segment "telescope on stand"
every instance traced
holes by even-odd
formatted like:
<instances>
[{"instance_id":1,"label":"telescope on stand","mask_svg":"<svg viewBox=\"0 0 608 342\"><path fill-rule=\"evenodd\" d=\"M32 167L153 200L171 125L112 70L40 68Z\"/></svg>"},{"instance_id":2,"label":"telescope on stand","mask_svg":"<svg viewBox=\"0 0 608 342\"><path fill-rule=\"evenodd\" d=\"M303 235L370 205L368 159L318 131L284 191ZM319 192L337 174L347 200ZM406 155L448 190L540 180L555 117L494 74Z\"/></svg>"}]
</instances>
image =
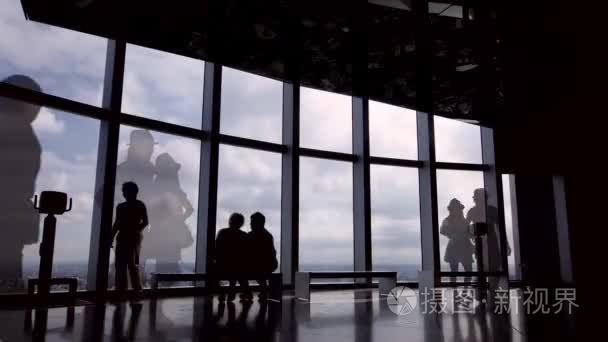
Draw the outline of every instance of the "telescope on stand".
<instances>
[{"instance_id":1,"label":"telescope on stand","mask_svg":"<svg viewBox=\"0 0 608 342\"><path fill-rule=\"evenodd\" d=\"M66 193L51 191L43 191L40 195L39 200L37 194L34 198L34 208L42 214L46 214L43 226L43 234L39 252L40 258L40 262L38 278L38 297L42 300L46 300L49 294L51 281L55 238L57 221L55 215L61 215L72 209L72 199L70 198L68 203L68 197Z\"/></svg>"}]
</instances>

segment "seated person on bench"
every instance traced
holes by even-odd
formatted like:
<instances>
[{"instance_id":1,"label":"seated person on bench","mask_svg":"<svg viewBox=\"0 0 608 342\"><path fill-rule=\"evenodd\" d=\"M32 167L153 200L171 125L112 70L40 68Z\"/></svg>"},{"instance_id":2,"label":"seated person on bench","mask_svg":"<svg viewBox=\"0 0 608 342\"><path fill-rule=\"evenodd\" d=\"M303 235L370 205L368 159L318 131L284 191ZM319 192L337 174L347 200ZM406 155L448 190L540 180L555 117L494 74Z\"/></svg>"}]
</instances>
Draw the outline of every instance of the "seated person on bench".
<instances>
[{"instance_id":1,"label":"seated person on bench","mask_svg":"<svg viewBox=\"0 0 608 342\"><path fill-rule=\"evenodd\" d=\"M241 230L244 223L244 215L237 213L233 213L229 219L229 227L221 229L218 233L216 239L215 262L215 271L227 274L236 274L247 271L246 262L244 259L249 257L248 248L248 238L247 233ZM248 283L248 279L238 279L241 290L241 300L248 301L252 299L252 295ZM233 301L235 298L235 290L236 280L232 278L229 282L228 301ZM221 301L226 300L223 294L219 298Z\"/></svg>"},{"instance_id":2,"label":"seated person on bench","mask_svg":"<svg viewBox=\"0 0 608 342\"><path fill-rule=\"evenodd\" d=\"M250 217L251 232L248 233L250 248L250 258L247 259L251 262L250 270L254 272L266 273L270 274L276 270L278 266L278 262L276 256L276 250L274 246L274 240L272 235L265 227L265 216L257 211ZM268 281L265 279L257 279L261 289L259 295L259 299L263 301L268 298Z\"/></svg>"}]
</instances>

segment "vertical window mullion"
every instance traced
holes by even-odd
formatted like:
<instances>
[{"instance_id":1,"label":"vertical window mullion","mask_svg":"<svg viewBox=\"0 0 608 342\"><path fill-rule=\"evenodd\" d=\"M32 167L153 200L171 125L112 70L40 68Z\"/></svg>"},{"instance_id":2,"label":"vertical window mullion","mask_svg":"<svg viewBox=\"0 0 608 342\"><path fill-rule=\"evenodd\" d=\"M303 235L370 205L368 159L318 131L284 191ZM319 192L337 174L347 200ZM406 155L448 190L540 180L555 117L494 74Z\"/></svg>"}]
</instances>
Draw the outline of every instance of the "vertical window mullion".
<instances>
[{"instance_id":1,"label":"vertical window mullion","mask_svg":"<svg viewBox=\"0 0 608 342\"><path fill-rule=\"evenodd\" d=\"M118 151L120 122L119 117L121 110L126 48L126 43L122 41L108 40L104 81L102 106L111 111L110 117L106 120L101 121L95 187L93 216L89 257L89 269L87 283L88 290L107 291L110 251L111 247L110 232L112 221L115 192L116 170ZM93 268L96 272L90 272Z\"/></svg>"},{"instance_id":2,"label":"vertical window mullion","mask_svg":"<svg viewBox=\"0 0 608 342\"><path fill-rule=\"evenodd\" d=\"M352 97L352 111L353 115L352 124L352 144L353 154L357 156L357 160L353 165L353 209L354 265L355 271L369 271L372 269L371 246L371 219L370 186L369 123L369 113L368 100L361 97Z\"/></svg>"},{"instance_id":3,"label":"vertical window mullion","mask_svg":"<svg viewBox=\"0 0 608 342\"><path fill-rule=\"evenodd\" d=\"M299 149L300 91L298 84L284 83L283 88L283 114L282 143L288 147L287 153L282 154L281 206L281 270L284 284L289 285L293 284L294 280L294 274L299 270Z\"/></svg>"},{"instance_id":4,"label":"vertical window mullion","mask_svg":"<svg viewBox=\"0 0 608 342\"><path fill-rule=\"evenodd\" d=\"M200 158L199 191L199 202L195 271L203 273L209 270L213 260L216 229L218 176L219 140L220 116L222 69L221 65L207 62L205 65L203 99L203 107L202 130L208 134L208 139L202 140Z\"/></svg>"}]
</instances>

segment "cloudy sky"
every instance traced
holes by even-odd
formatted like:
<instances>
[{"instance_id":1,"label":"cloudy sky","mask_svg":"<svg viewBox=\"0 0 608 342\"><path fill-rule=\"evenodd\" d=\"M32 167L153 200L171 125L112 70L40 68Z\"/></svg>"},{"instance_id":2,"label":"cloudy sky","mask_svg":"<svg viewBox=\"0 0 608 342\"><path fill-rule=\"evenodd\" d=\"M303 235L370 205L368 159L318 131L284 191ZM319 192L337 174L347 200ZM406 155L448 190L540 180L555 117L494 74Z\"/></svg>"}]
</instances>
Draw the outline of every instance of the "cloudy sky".
<instances>
[{"instance_id":1,"label":"cloudy sky","mask_svg":"<svg viewBox=\"0 0 608 342\"><path fill-rule=\"evenodd\" d=\"M47 93L94 105L100 105L104 70L106 41L102 38L26 21L18 0L0 0L0 79L16 73L28 75L35 79ZM87 262L90 237L99 125L98 121L43 107L33 126L43 148L41 169L36 184L37 191L55 189L69 193L74 199L74 210L60 219L56 242L56 260ZM352 265L352 165L344 162L302 158L300 178L300 255L302 264ZM123 111L191 127L200 127L205 62L129 45L126 60ZM373 248L374 264L420 264L418 174L417 169L381 166L371 166ZM241 212L247 217L256 210L266 214L268 228L274 233L277 250L280 245L280 199L281 159L279 154L229 146L220 146L218 209L218 228L224 227L230 212ZM281 142L282 83L224 67L221 129L223 133L272 142ZM351 99L345 96L303 88L301 92L301 146L351 153ZM415 113L409 110L372 102L370 106L370 148L373 155L414 159L417 155ZM194 235L196 231L200 142L152 131L156 144L152 162L160 153L167 152L181 165L180 174L181 186L196 211L186 222ZM437 160L459 162L482 162L479 127L451 120L436 118ZM455 196L468 208L472 206L473 189L484 186L480 172L440 171L438 175L440 221L447 215L446 205ZM130 128L125 126L120 131L119 162L125 160ZM24 250L25 262L38 262L38 245L30 245ZM182 249L182 261L193 262L195 248Z\"/></svg>"}]
</instances>

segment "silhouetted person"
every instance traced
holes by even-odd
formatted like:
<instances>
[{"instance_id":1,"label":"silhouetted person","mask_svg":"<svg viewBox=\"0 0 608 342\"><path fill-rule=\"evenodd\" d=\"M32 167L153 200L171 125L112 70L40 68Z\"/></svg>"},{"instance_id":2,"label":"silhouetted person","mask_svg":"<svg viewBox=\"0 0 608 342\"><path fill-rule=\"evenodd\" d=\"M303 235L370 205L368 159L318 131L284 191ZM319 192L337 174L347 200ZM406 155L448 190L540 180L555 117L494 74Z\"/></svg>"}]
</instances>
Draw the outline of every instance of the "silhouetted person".
<instances>
[{"instance_id":1,"label":"silhouetted person","mask_svg":"<svg viewBox=\"0 0 608 342\"><path fill-rule=\"evenodd\" d=\"M488 227L488 231L486 236L487 260L484 260L484 265L487 265L488 270L493 271L497 271L501 269L500 239L498 229L498 210L495 206L489 205L486 206L487 200L487 195L484 188L479 188L474 190L473 199L475 204L467 213L466 218L467 224L483 222L487 223ZM507 255L511 254L510 246L506 243Z\"/></svg>"},{"instance_id":2,"label":"silhouetted person","mask_svg":"<svg viewBox=\"0 0 608 342\"><path fill-rule=\"evenodd\" d=\"M238 274L247 270L245 258L249 257L247 252L248 244L248 234L240 229L244 223L244 218L242 214L238 213L233 213L229 219L229 227L222 229L217 233L215 255L215 266L217 272L229 274ZM241 300L251 300L251 294L247 279L239 279L238 281L242 291L241 296ZM235 290L236 280L229 280L228 300L231 301L235 299ZM220 300L224 299L224 295L220 295Z\"/></svg>"},{"instance_id":3,"label":"silhouetted person","mask_svg":"<svg viewBox=\"0 0 608 342\"><path fill-rule=\"evenodd\" d=\"M39 214L33 207L31 200L35 190L35 184L41 162L41 147L32 127L32 123L36 118L40 110L39 106L11 99L0 97L0 188L2 192L0 199L0 289L6 291L22 288L22 253L25 245L37 243L39 234ZM6 83L36 91L41 91L40 86L29 77L21 75L13 75L1 81Z\"/></svg>"},{"instance_id":4,"label":"silhouetted person","mask_svg":"<svg viewBox=\"0 0 608 342\"><path fill-rule=\"evenodd\" d=\"M459 268L459 264L461 264L465 272L472 272L472 267L474 250L474 246L471 240L473 238L464 215L464 206L459 200L454 198L449 202L448 209L449 215L443 221L440 228L440 234L446 236L449 240L444 253L444 261L450 265L450 272L457 272ZM465 282L469 281L470 277L464 277Z\"/></svg>"},{"instance_id":5,"label":"silhouetted person","mask_svg":"<svg viewBox=\"0 0 608 342\"><path fill-rule=\"evenodd\" d=\"M114 203L120 202L120 187L126 182L135 182L140 188L139 198L145 203L149 203L149 193L152 188L155 173L154 166L151 161L151 157L154 151L154 147L156 143L152 135L148 130L142 129L135 129L130 132L127 154L125 160L118 164L116 174L116 183ZM96 195L98 203L101 203L101 189L99 189Z\"/></svg>"},{"instance_id":6,"label":"silhouetted person","mask_svg":"<svg viewBox=\"0 0 608 342\"><path fill-rule=\"evenodd\" d=\"M127 341L137 341L137 330L139 319L142 309L142 303L133 303L130 305L131 309L131 314L129 319L129 323L126 333L124 330L124 313L126 309L124 304L117 305L114 312L112 326L112 341L116 341L120 342Z\"/></svg>"},{"instance_id":7,"label":"silhouetted person","mask_svg":"<svg viewBox=\"0 0 608 342\"><path fill-rule=\"evenodd\" d=\"M252 272L271 273L275 271L278 266L278 262L276 256L276 251L274 245L274 240L272 235L265 227L265 216L257 211L250 218L251 231L248 235L250 247L250 269ZM261 289L259 297L262 301L268 298L268 284L266 279L259 279L257 281L260 285Z\"/></svg>"},{"instance_id":8,"label":"silhouetted person","mask_svg":"<svg viewBox=\"0 0 608 342\"><path fill-rule=\"evenodd\" d=\"M181 258L181 250L192 245L194 241L190 230L184 221L193 214L194 210L186 194L181 188L178 173L181 166L166 152L157 156L155 168L156 175L150 195L150 199L146 202L150 211L151 229L145 233L146 243L143 247L143 265L147 259L156 259L156 271L163 273L176 273L180 271L179 262Z\"/></svg>"},{"instance_id":9,"label":"silhouetted person","mask_svg":"<svg viewBox=\"0 0 608 342\"><path fill-rule=\"evenodd\" d=\"M112 241L118 232L118 234L115 252L115 266L116 288L120 293L124 293L127 288L127 270L129 274L132 285L138 296L142 288L139 272L139 261L142 238L142 231L148 224L148 218L146 206L143 202L137 199L137 195L139 190L137 185L132 182L125 182L122 187L123 196L127 200L119 204L116 209L116 218L111 235Z\"/></svg>"}]
</instances>

